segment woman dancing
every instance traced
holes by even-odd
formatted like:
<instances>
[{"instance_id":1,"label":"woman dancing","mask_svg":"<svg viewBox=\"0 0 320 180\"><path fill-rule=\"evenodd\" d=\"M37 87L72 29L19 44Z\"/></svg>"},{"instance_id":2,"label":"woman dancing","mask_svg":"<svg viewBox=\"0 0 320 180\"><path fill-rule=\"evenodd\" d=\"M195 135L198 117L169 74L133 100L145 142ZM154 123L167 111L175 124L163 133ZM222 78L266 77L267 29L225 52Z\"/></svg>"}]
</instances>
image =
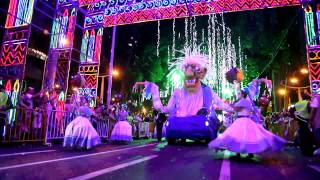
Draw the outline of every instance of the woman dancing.
<instances>
[{"instance_id":1,"label":"woman dancing","mask_svg":"<svg viewBox=\"0 0 320 180\"><path fill-rule=\"evenodd\" d=\"M253 107L251 101L247 98L247 94L243 91L242 93L242 97L239 101L234 104L234 108L237 113L237 117L234 123L220 136L216 139L210 142L209 145L210 148L221 149L226 149L230 151L238 153L238 157L242 153L248 153L250 158L253 157L253 154L260 153L267 151L276 151L281 150L284 145L286 141L263 128L263 126L253 121L252 117Z\"/></svg>"},{"instance_id":2,"label":"woman dancing","mask_svg":"<svg viewBox=\"0 0 320 180\"><path fill-rule=\"evenodd\" d=\"M97 132L92 125L89 119L92 114L93 116L93 111L87 106L80 106L78 110L78 115L74 120L69 123L66 129L65 134L63 146L66 147L70 147L82 149L90 149L95 146L101 143L100 137L99 136Z\"/></svg>"},{"instance_id":3,"label":"woman dancing","mask_svg":"<svg viewBox=\"0 0 320 180\"><path fill-rule=\"evenodd\" d=\"M127 110L127 106L124 104L123 104L118 112L116 110L115 117L118 121L115 125L112 131L110 139L113 142L128 143L132 141L132 126L128 123L127 118L128 114Z\"/></svg>"},{"instance_id":4,"label":"woman dancing","mask_svg":"<svg viewBox=\"0 0 320 180\"><path fill-rule=\"evenodd\" d=\"M247 91L241 91L241 96L239 100L233 105L233 107L237 114L237 118L231 126L224 131L224 133L214 140L209 143L209 148L220 149L226 149L233 152L236 152L239 157L240 153L244 153L249 154L249 157L252 158L253 154L262 153L268 151L278 151L282 149L286 142L284 139L273 134L265 129L262 125L255 122L256 117L256 109L253 104L252 99L254 93L250 90L248 96L248 88ZM266 81L263 79L259 80L255 80L255 88L250 89L258 89L258 84L263 81Z\"/></svg>"}]
</instances>

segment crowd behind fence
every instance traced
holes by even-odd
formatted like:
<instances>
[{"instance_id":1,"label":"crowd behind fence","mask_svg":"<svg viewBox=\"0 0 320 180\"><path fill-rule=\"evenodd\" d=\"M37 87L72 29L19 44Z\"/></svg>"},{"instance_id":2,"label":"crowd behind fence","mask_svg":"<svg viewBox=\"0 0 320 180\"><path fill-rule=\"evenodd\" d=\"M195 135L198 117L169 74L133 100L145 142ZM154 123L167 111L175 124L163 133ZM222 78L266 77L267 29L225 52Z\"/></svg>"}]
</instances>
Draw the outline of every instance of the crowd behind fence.
<instances>
[{"instance_id":1,"label":"crowd behind fence","mask_svg":"<svg viewBox=\"0 0 320 180\"><path fill-rule=\"evenodd\" d=\"M75 114L72 112L52 110L48 111L40 109L25 109L18 108L16 111L15 118L10 121L5 122L3 139L2 141L3 143L26 142L42 142L47 144L54 140L63 139L64 137L65 130L68 124L75 118ZM101 119L92 117L90 120L93 126L94 126L101 138L108 138L110 130L109 125L109 118Z\"/></svg>"},{"instance_id":2,"label":"crowd behind fence","mask_svg":"<svg viewBox=\"0 0 320 180\"><path fill-rule=\"evenodd\" d=\"M15 117L10 119L11 121L6 120L4 127L3 143L16 143L35 142L39 142L45 144L50 144L54 140L60 140L64 138L65 131L68 124L76 117L75 113L66 111L51 110L33 109L28 109L18 108L14 109L15 113ZM110 118L106 117L96 117L92 116L90 120L93 126L96 130L101 138L107 139L111 133L116 121ZM131 123L133 130L133 137L142 138L151 138L153 134L149 133L154 131L149 128L151 123L141 122Z\"/></svg>"},{"instance_id":3,"label":"crowd behind fence","mask_svg":"<svg viewBox=\"0 0 320 180\"><path fill-rule=\"evenodd\" d=\"M10 121L6 120L4 127L4 133L2 141L4 143L27 142L41 142L45 144L50 144L54 140L60 140L64 138L65 130L67 126L76 116L73 112L55 110L29 109L24 109L18 108L14 110L15 114L15 118L7 118L12 120ZM290 141L294 141L296 131L298 127L297 122L288 117L280 118L284 120L271 121L272 117L266 117L266 127L274 133ZM116 122L114 119L106 117L96 117L94 116L89 119L101 138L108 139ZM154 133L154 123L134 121L129 123L132 125L133 133L133 137L140 138L151 138Z\"/></svg>"}]
</instances>

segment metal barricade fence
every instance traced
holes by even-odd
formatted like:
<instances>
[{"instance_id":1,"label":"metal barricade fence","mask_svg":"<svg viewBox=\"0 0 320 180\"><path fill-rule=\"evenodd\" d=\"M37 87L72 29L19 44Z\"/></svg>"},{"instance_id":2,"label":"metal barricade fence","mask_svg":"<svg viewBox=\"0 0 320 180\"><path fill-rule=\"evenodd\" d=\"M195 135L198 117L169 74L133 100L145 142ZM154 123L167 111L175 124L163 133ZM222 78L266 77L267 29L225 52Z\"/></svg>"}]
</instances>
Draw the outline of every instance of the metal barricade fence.
<instances>
[{"instance_id":1,"label":"metal barricade fence","mask_svg":"<svg viewBox=\"0 0 320 180\"><path fill-rule=\"evenodd\" d=\"M133 137L140 138L151 138L152 136L151 137L150 127L150 123L148 122L139 122L137 121L131 124L133 129Z\"/></svg>"},{"instance_id":2,"label":"metal barricade fence","mask_svg":"<svg viewBox=\"0 0 320 180\"><path fill-rule=\"evenodd\" d=\"M92 124L98 133L101 138L105 138L107 139L109 137L110 123L108 118L95 118L91 117L90 120Z\"/></svg>"},{"instance_id":3,"label":"metal barricade fence","mask_svg":"<svg viewBox=\"0 0 320 180\"><path fill-rule=\"evenodd\" d=\"M61 111L55 110L51 110L53 111L48 111L49 119L48 117L46 129L46 134L45 143L49 145L50 141L57 139L62 139L64 138L65 130L68 124L73 120L75 116L74 113L70 112Z\"/></svg>"},{"instance_id":4,"label":"metal barricade fence","mask_svg":"<svg viewBox=\"0 0 320 180\"><path fill-rule=\"evenodd\" d=\"M2 141L3 143L22 142L42 142L46 144L50 144L52 140L63 139L67 125L75 118L75 114L71 112L52 110L47 111L39 109L24 109L16 108L16 116L11 122L7 121L5 122L3 139ZM108 118L102 119L95 119L91 118L90 120L93 125L101 138L108 138L110 130L109 120Z\"/></svg>"},{"instance_id":5,"label":"metal barricade fence","mask_svg":"<svg viewBox=\"0 0 320 180\"><path fill-rule=\"evenodd\" d=\"M40 142L45 140L46 128L46 112L40 109L24 109L16 108L18 109L14 109L15 113L15 118L6 118L8 119L12 119L10 123L7 119L5 122L4 129L4 133L2 142L4 143L17 142L36 142L36 141Z\"/></svg>"}]
</instances>

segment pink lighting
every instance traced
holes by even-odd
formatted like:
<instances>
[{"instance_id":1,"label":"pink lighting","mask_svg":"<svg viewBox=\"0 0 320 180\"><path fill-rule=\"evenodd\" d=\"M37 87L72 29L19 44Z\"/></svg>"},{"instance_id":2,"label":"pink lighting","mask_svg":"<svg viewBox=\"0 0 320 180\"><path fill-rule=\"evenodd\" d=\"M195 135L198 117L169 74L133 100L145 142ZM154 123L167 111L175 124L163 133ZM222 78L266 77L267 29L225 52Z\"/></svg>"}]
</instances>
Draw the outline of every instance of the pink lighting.
<instances>
[{"instance_id":1,"label":"pink lighting","mask_svg":"<svg viewBox=\"0 0 320 180\"><path fill-rule=\"evenodd\" d=\"M271 0L267 1L255 0L212 0L209 2L201 2L192 4L192 15L196 16L199 15L204 15L217 13L224 12L230 12L239 11L260 9L268 7L269 8L273 8L287 6L296 6L300 5L299 0ZM180 18L189 16L188 10L185 5L177 5L173 6L170 6L147 9L135 11L113 15L104 15L104 27L108 27L116 25L120 25L138 23L148 21L153 21L157 20L164 19ZM85 0L80 1L80 5L81 3L85 4L90 2Z\"/></svg>"},{"instance_id":2,"label":"pink lighting","mask_svg":"<svg viewBox=\"0 0 320 180\"><path fill-rule=\"evenodd\" d=\"M12 27L14 25L15 19L14 15L16 14L17 8L17 1L19 0L11 0L10 3L8 11L9 13L7 17L6 26L5 24L6 29L8 27Z\"/></svg>"}]
</instances>

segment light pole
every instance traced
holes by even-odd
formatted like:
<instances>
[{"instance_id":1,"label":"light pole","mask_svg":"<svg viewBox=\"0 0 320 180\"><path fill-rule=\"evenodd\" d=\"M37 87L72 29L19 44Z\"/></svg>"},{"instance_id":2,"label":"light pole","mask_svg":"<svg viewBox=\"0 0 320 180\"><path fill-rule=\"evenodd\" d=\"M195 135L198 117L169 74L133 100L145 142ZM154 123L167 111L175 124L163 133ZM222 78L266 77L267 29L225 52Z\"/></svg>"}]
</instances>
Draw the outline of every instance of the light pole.
<instances>
[{"instance_id":1,"label":"light pole","mask_svg":"<svg viewBox=\"0 0 320 180\"><path fill-rule=\"evenodd\" d=\"M100 98L102 101L103 103L104 95L105 79L106 77L110 77L110 75L108 74L104 74L97 76L102 78L101 81L100 94ZM119 76L119 71L115 69L115 70L112 71L112 75L113 75L111 78L114 76L115 77Z\"/></svg>"},{"instance_id":2,"label":"light pole","mask_svg":"<svg viewBox=\"0 0 320 180\"><path fill-rule=\"evenodd\" d=\"M115 48L116 32L116 26L113 26L112 40L111 51L109 65L109 72L108 83L107 100L107 108L109 108L110 107L111 97L112 79L113 70L114 54Z\"/></svg>"}]
</instances>

